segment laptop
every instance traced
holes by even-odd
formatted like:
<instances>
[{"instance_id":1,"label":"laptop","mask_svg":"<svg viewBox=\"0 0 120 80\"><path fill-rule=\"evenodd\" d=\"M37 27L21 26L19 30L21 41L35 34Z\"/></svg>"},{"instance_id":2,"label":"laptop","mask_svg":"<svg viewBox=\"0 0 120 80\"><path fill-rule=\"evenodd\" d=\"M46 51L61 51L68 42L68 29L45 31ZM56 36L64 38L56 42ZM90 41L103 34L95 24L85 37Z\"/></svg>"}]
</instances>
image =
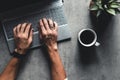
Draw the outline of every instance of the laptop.
<instances>
[{"instance_id":1,"label":"laptop","mask_svg":"<svg viewBox=\"0 0 120 80\"><path fill-rule=\"evenodd\" d=\"M64 13L62 7L63 9L63 1L59 0L1 0L0 3L0 17L1 23L3 27L4 32L8 46L10 52L12 53L14 51L15 47L13 35L13 29L17 24L27 22L32 23L32 28L33 26L34 32L33 41L30 48L35 48L43 45L42 39L41 41L39 37L38 25L39 27L38 23L40 19L45 18L50 19L48 18L52 19L52 20L57 22L59 27L58 28L58 42L65 40L67 40L71 38L69 28L67 22L65 18Z\"/></svg>"}]
</instances>

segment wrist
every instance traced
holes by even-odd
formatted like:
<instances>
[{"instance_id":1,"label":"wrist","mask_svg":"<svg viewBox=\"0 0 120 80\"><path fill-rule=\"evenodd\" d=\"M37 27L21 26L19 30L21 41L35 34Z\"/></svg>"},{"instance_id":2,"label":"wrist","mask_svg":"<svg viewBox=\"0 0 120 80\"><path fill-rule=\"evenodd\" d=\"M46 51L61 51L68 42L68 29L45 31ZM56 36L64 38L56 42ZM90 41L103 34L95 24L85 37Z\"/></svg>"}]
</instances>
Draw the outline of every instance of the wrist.
<instances>
[{"instance_id":1,"label":"wrist","mask_svg":"<svg viewBox=\"0 0 120 80\"><path fill-rule=\"evenodd\" d=\"M48 51L50 52L59 50L58 49L58 48L57 44L52 44L54 45L50 45L46 46L48 47Z\"/></svg>"},{"instance_id":2,"label":"wrist","mask_svg":"<svg viewBox=\"0 0 120 80\"><path fill-rule=\"evenodd\" d=\"M17 53L21 54L25 54L26 52L26 50L24 49L20 49L16 48L15 51Z\"/></svg>"},{"instance_id":3,"label":"wrist","mask_svg":"<svg viewBox=\"0 0 120 80\"><path fill-rule=\"evenodd\" d=\"M11 52L11 57L12 55L14 59L20 59L24 58L25 54L22 54L17 51L16 52L16 48L13 52L12 54Z\"/></svg>"}]
</instances>

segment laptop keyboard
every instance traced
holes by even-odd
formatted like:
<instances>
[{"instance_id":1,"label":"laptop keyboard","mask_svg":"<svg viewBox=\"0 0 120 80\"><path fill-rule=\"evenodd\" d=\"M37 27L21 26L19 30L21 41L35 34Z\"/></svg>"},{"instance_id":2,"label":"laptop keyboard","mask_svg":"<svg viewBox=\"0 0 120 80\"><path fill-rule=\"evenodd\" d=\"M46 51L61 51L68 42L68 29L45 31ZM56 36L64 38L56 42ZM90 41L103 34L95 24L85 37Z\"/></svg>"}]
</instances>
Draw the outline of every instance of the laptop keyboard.
<instances>
[{"instance_id":1,"label":"laptop keyboard","mask_svg":"<svg viewBox=\"0 0 120 80\"><path fill-rule=\"evenodd\" d=\"M50 19L48 18L52 19L52 20L57 22L58 24L58 26L65 24L66 24L66 21L64 16L63 13L62 7L56 7L58 8L54 8L47 10L46 10L33 14L29 15L14 19L4 21L3 24L6 34L8 38L9 39L13 38L13 28L20 23L29 22L27 23L32 23L32 26L34 30L34 32L38 31L39 23L38 25L39 19L45 18Z\"/></svg>"}]
</instances>

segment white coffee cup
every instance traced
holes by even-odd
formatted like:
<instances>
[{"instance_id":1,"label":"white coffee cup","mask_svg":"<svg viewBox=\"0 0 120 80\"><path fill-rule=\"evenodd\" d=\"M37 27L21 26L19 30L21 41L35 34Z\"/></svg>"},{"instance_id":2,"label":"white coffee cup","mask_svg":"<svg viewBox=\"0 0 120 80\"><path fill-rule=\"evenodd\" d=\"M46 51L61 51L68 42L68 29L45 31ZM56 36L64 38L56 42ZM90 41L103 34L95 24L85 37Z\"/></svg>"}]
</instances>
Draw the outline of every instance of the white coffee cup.
<instances>
[{"instance_id":1,"label":"white coffee cup","mask_svg":"<svg viewBox=\"0 0 120 80\"><path fill-rule=\"evenodd\" d=\"M87 28L86 29L82 29L78 34L78 39L81 45L86 47L90 47L96 45L94 46L99 46L100 44L101 43L97 42L97 35L95 31L91 29Z\"/></svg>"}]
</instances>

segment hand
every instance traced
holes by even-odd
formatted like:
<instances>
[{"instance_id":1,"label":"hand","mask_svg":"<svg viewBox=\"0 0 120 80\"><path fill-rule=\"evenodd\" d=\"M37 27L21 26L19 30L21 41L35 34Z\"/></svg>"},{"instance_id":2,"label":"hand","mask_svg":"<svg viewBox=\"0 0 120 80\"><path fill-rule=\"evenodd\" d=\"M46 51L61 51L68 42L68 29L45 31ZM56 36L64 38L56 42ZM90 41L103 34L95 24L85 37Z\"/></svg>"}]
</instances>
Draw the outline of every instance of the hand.
<instances>
[{"instance_id":1,"label":"hand","mask_svg":"<svg viewBox=\"0 0 120 80\"><path fill-rule=\"evenodd\" d=\"M46 20L48 19L43 18L42 21L41 19L39 23L40 27L40 38L44 40L45 43L49 50L50 49L57 49L57 42L58 30L58 26L56 22L54 22L50 19Z\"/></svg>"},{"instance_id":2,"label":"hand","mask_svg":"<svg viewBox=\"0 0 120 80\"><path fill-rule=\"evenodd\" d=\"M32 42L33 32L33 30L30 23L29 24L27 23L23 23L25 24L20 24L18 25L13 29L15 42L16 43L16 47L15 51L19 53L20 54L25 54L27 50Z\"/></svg>"}]
</instances>

